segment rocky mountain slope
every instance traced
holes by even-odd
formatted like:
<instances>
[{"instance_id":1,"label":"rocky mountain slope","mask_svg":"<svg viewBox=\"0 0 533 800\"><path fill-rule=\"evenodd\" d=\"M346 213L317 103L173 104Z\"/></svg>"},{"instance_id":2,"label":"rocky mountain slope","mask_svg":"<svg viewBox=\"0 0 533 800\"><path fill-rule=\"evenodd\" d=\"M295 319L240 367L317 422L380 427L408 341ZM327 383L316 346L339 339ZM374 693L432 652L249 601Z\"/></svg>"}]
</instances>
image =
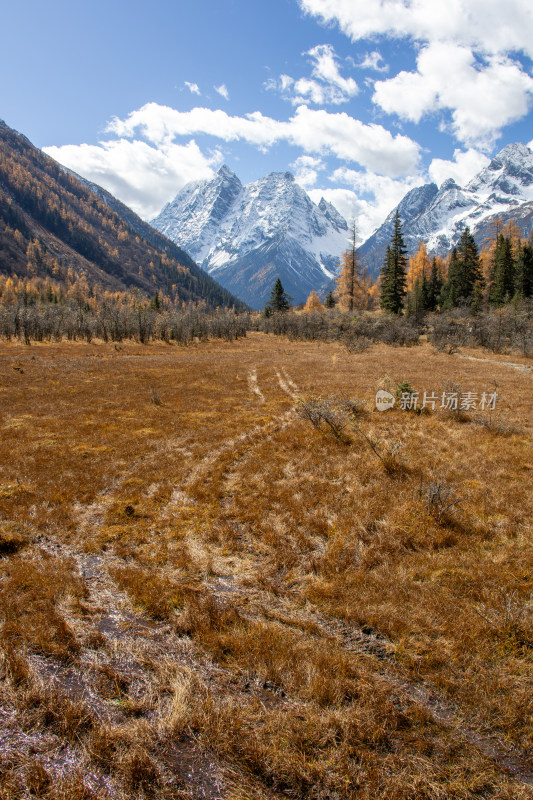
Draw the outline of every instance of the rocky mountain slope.
<instances>
[{"instance_id":1,"label":"rocky mountain slope","mask_svg":"<svg viewBox=\"0 0 533 800\"><path fill-rule=\"evenodd\" d=\"M187 250L212 277L253 307L259 308L263 306L277 277L281 278L284 287L295 303L303 302L313 288L318 290L327 285L337 270L340 255L347 247L348 225L336 209L323 199L315 205L290 173L274 173L244 186L235 174L224 164L211 180L187 184L152 222L155 228Z\"/></svg>"},{"instance_id":2,"label":"rocky mountain slope","mask_svg":"<svg viewBox=\"0 0 533 800\"><path fill-rule=\"evenodd\" d=\"M469 226L478 244L488 235L491 221L498 217L504 221L515 220L525 236L531 229L533 194L533 152L525 145L518 143L505 146L487 166L463 188L451 179L444 182L440 189L433 183L410 190L397 207L402 221L405 243L410 253L416 250L421 239L426 241L430 252L443 255L456 245L465 226ZM380 227L359 249L359 255L372 273L377 275L381 267L392 232L396 207Z\"/></svg>"},{"instance_id":3,"label":"rocky mountain slope","mask_svg":"<svg viewBox=\"0 0 533 800\"><path fill-rule=\"evenodd\" d=\"M203 301L209 306L244 306L200 269L186 252L154 230L110 194L70 173L31 144L28 139L0 121L0 273L22 277L49 277L59 281L83 276L90 285L99 284L102 288L113 290L135 289L142 295L151 296L158 290L166 291L179 301L199 303Z\"/></svg>"}]
</instances>

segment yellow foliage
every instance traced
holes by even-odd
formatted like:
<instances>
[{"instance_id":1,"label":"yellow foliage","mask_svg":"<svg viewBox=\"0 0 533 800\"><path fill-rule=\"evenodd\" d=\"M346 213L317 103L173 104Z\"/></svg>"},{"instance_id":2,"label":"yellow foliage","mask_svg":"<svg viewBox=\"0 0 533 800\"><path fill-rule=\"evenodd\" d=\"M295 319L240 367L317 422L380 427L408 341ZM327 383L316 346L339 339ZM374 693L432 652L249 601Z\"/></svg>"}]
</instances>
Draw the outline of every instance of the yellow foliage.
<instances>
[{"instance_id":1,"label":"yellow foliage","mask_svg":"<svg viewBox=\"0 0 533 800\"><path fill-rule=\"evenodd\" d=\"M313 310L319 310L323 309L323 305L318 296L314 288L309 295L305 305L304 310L308 311Z\"/></svg>"},{"instance_id":2,"label":"yellow foliage","mask_svg":"<svg viewBox=\"0 0 533 800\"><path fill-rule=\"evenodd\" d=\"M421 241L417 253L409 259L409 269L407 275L407 290L412 291L418 277L421 282L425 274L426 279L428 279L431 271L431 263L427 251L427 246L425 241Z\"/></svg>"}]
</instances>

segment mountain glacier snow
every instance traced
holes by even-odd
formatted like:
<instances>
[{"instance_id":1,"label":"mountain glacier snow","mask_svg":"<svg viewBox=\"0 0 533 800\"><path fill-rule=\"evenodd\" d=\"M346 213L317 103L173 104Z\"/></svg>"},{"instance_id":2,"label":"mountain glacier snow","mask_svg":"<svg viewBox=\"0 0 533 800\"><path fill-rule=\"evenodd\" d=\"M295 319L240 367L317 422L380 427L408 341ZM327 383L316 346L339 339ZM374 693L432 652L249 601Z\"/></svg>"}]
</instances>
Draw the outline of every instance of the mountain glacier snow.
<instances>
[{"instance_id":1,"label":"mountain glacier snow","mask_svg":"<svg viewBox=\"0 0 533 800\"><path fill-rule=\"evenodd\" d=\"M469 226L479 246L487 234L491 221L498 217L505 221L515 218L524 236L531 230L531 208L529 204L533 203L533 152L525 145L516 143L505 146L480 173L461 188L452 178L444 182L439 189L434 183L413 189L405 196L397 207L401 220L405 243L410 253L415 252L421 240L425 240L430 253L443 255L457 244L465 227ZM380 227L358 248L359 255L373 274L377 275L383 263L387 245L391 238L396 207Z\"/></svg>"},{"instance_id":2,"label":"mountain glacier snow","mask_svg":"<svg viewBox=\"0 0 533 800\"><path fill-rule=\"evenodd\" d=\"M281 278L284 287L295 303L304 302L312 288L319 291L329 283L338 270L339 258L348 245L349 234L347 222L334 207L323 199L316 205L296 182L291 172L272 173L257 181L244 186L235 174L224 164L212 179L187 184L151 223L155 228L182 247L218 282L255 308L263 306L277 277Z\"/></svg>"}]
</instances>

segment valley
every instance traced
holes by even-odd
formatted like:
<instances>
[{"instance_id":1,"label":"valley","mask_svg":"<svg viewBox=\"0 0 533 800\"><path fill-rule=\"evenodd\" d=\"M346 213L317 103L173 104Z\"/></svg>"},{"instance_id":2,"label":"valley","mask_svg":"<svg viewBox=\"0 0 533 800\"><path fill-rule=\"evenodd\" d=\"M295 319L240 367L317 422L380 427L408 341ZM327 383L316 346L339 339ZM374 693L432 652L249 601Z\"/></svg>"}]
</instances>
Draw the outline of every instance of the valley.
<instances>
[{"instance_id":1,"label":"valley","mask_svg":"<svg viewBox=\"0 0 533 800\"><path fill-rule=\"evenodd\" d=\"M533 798L531 718L532 615L531 481L531 359L464 347L457 353L438 352L427 341L410 348L376 343L361 352L350 352L338 342L300 341L253 331L238 341L204 341L188 345L68 342L0 345L2 458L0 592L5 618L2 634L1 796L63 798L321 798ZM495 412L374 410L374 394L406 382L418 391L498 392ZM328 425L312 426L301 410L318 397L349 412L337 437Z\"/></svg>"}]
</instances>

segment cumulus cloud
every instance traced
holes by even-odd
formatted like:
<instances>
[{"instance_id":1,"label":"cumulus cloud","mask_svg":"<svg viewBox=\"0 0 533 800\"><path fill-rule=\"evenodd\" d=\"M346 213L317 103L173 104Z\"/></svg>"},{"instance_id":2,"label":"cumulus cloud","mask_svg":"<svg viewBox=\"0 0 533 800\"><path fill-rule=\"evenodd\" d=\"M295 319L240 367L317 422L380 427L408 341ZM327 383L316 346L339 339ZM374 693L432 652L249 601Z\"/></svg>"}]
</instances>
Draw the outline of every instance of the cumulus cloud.
<instances>
[{"instance_id":1,"label":"cumulus cloud","mask_svg":"<svg viewBox=\"0 0 533 800\"><path fill-rule=\"evenodd\" d=\"M331 183L344 184L348 186L348 190L338 189L326 190L327 194L326 199L330 200L343 213L338 203L343 202L346 209L346 204L351 203L351 217L355 219L362 241L366 240L400 201L409 190L423 184L424 180L420 175L399 179L395 179L368 171L363 172L343 167L334 171L330 178ZM335 203L335 192L339 198ZM319 193L317 189L312 192Z\"/></svg>"},{"instance_id":2,"label":"cumulus cloud","mask_svg":"<svg viewBox=\"0 0 533 800\"><path fill-rule=\"evenodd\" d=\"M373 51L366 54L362 61L357 66L362 69L368 69L380 72L387 72L389 69L389 65L385 63L381 55L378 51Z\"/></svg>"},{"instance_id":3,"label":"cumulus cloud","mask_svg":"<svg viewBox=\"0 0 533 800\"><path fill-rule=\"evenodd\" d=\"M215 86L214 88L217 93L222 96L225 100L229 100L229 93L227 88L225 84L221 84L220 86Z\"/></svg>"},{"instance_id":4,"label":"cumulus cloud","mask_svg":"<svg viewBox=\"0 0 533 800\"><path fill-rule=\"evenodd\" d=\"M192 94L199 95L201 94L198 84L185 81L184 84L189 90Z\"/></svg>"},{"instance_id":5,"label":"cumulus cloud","mask_svg":"<svg viewBox=\"0 0 533 800\"><path fill-rule=\"evenodd\" d=\"M520 65L502 56L492 56L483 61L477 60L469 48L450 43L434 43L422 49L418 55L416 72L401 72L392 79L376 82L373 100L384 110L417 123L425 114L445 110L451 111L453 131L459 140L466 143L477 143L490 147L504 126L523 117L528 112L533 94L533 79L523 71Z\"/></svg>"},{"instance_id":6,"label":"cumulus cloud","mask_svg":"<svg viewBox=\"0 0 533 800\"><path fill-rule=\"evenodd\" d=\"M243 116L232 116L221 110L197 107L185 112L150 102L123 119L113 118L106 131L114 138L91 145L86 144L44 148L47 153L61 163L107 189L145 218L151 219L160 209L186 182L208 177L223 160L219 150L203 151L191 136L207 135L224 142L243 141L264 151L277 142L285 142L300 149L301 154L293 163L299 183L307 187L313 186L323 168L322 157L333 156L394 180L417 171L420 154L419 145L408 137L392 133L379 124L365 124L345 113L331 113L301 105L287 121L277 120L256 111ZM176 142L183 137L190 138L187 143Z\"/></svg>"},{"instance_id":7,"label":"cumulus cloud","mask_svg":"<svg viewBox=\"0 0 533 800\"><path fill-rule=\"evenodd\" d=\"M271 79L265 83L265 88L271 90L279 90L284 97L294 105L309 103L320 105L332 104L336 105L346 102L359 91L356 81L351 77L346 78L341 75L337 57L333 47L327 44L316 46L303 54L309 57L313 66L310 77L304 77L297 79L285 74L281 75L279 81Z\"/></svg>"},{"instance_id":8,"label":"cumulus cloud","mask_svg":"<svg viewBox=\"0 0 533 800\"><path fill-rule=\"evenodd\" d=\"M394 136L385 128L376 124L365 124L345 113L329 113L324 110L313 110L301 105L287 124L287 140L308 152L332 154L343 160L355 162L374 172L395 177L413 173L417 167L420 153L418 144L409 138L399 134Z\"/></svg>"},{"instance_id":9,"label":"cumulus cloud","mask_svg":"<svg viewBox=\"0 0 533 800\"><path fill-rule=\"evenodd\" d=\"M329 24L335 23L354 41L379 35L394 38L405 38L420 47L416 71L399 73L389 80L377 82L373 100L385 111L415 122L430 112L450 113L450 130L461 142L490 148L504 126L521 118L528 112L533 91L533 81L516 57L520 53L533 58L533 6L529 0L450 0L446 3L427 0L299 0L302 9Z\"/></svg>"},{"instance_id":10,"label":"cumulus cloud","mask_svg":"<svg viewBox=\"0 0 533 800\"><path fill-rule=\"evenodd\" d=\"M327 44L315 46L306 53L308 54L314 62L312 73L316 78L331 86L335 86L348 98L357 94L358 90L356 81L352 78L344 78L340 73L336 55L332 46Z\"/></svg>"},{"instance_id":11,"label":"cumulus cloud","mask_svg":"<svg viewBox=\"0 0 533 800\"><path fill-rule=\"evenodd\" d=\"M490 159L484 154L474 149L463 151L455 149L453 160L446 160L434 158L431 163L428 170L431 180L440 186L447 179L452 178L459 186L464 186L477 174L490 163Z\"/></svg>"},{"instance_id":12,"label":"cumulus cloud","mask_svg":"<svg viewBox=\"0 0 533 800\"><path fill-rule=\"evenodd\" d=\"M325 165L320 158L304 155L299 157L290 165L294 172L296 181L306 190L311 188L316 182L319 171L325 170Z\"/></svg>"},{"instance_id":13,"label":"cumulus cloud","mask_svg":"<svg viewBox=\"0 0 533 800\"><path fill-rule=\"evenodd\" d=\"M257 111L243 116L232 116L219 109L215 110L200 107L184 112L154 103L149 103L128 115L124 120L114 118L107 129L118 136L130 138L140 134L157 146L174 141L174 137L201 134L208 134L226 141L244 141L266 149L280 140L300 147L306 155L313 153L334 155L344 160L351 160L375 172L395 177L411 173L416 170L420 154L418 144L408 137L398 134L394 135L379 124L365 124L344 112L331 113L321 109L311 109L304 105L297 108L293 116L287 121L276 120Z\"/></svg>"},{"instance_id":14,"label":"cumulus cloud","mask_svg":"<svg viewBox=\"0 0 533 800\"><path fill-rule=\"evenodd\" d=\"M302 9L328 23L335 23L354 41L381 35L397 38L406 37L419 42L450 41L489 54L499 54L522 51L533 58L533 8L529 0L508 0L504 3L499 0L451 0L445 3L432 0L340 0L299 0Z\"/></svg>"},{"instance_id":15,"label":"cumulus cloud","mask_svg":"<svg viewBox=\"0 0 533 800\"><path fill-rule=\"evenodd\" d=\"M193 140L184 145L170 144L157 148L139 140L122 139L92 145L88 144L44 147L44 152L65 166L106 189L125 203L144 219L152 219L160 210L187 182L210 177L213 173L213 168L219 166L222 161L221 153L215 152L209 157L205 156Z\"/></svg>"}]
</instances>

